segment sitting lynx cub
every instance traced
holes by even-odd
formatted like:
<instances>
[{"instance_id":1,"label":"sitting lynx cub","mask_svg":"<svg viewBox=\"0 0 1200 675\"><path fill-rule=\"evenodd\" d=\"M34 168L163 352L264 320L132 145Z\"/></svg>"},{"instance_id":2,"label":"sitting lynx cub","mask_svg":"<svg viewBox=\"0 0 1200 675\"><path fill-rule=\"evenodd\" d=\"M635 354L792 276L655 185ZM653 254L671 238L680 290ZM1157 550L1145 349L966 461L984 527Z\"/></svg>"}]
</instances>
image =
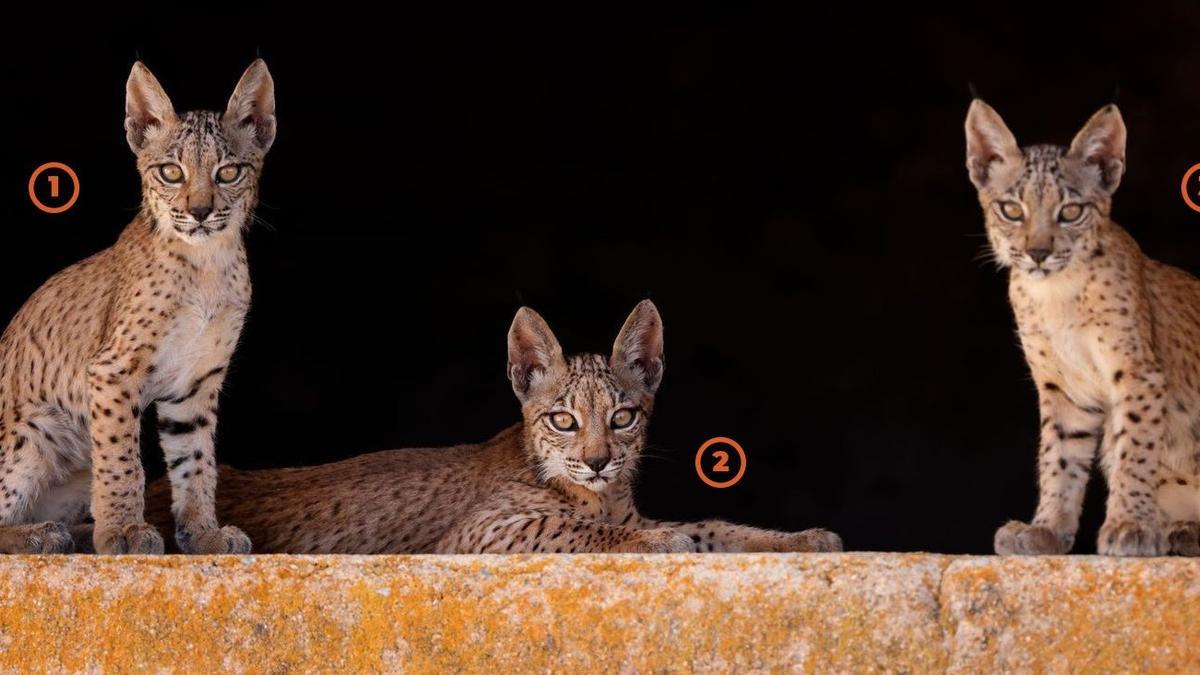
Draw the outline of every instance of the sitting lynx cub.
<instances>
[{"instance_id":1,"label":"sitting lynx cub","mask_svg":"<svg viewBox=\"0 0 1200 675\"><path fill-rule=\"evenodd\" d=\"M323 466L244 472L221 467L218 513L248 531L260 551L300 553L430 553L753 551L838 551L842 543L836 535L818 528L791 534L720 522L670 523L653 521L637 513L632 493L632 477L645 441L655 393L663 374L663 327L655 306L646 300L634 310L617 339L611 358L591 354L566 357L546 323L532 309L520 309L508 335L509 375L525 420L481 445L383 451ZM170 523L168 485L161 480L148 491L148 518L163 528Z\"/></svg>"},{"instance_id":2,"label":"sitting lynx cub","mask_svg":"<svg viewBox=\"0 0 1200 675\"><path fill-rule=\"evenodd\" d=\"M1072 550L1086 485L1097 452L1109 487L1106 519L1099 536L1098 551L1112 555L1200 554L1200 281L1185 272L1147 258L1130 235L1110 218L1112 196L1124 174L1126 129L1116 105L1106 106L1092 117L1068 147L1038 145L1021 148L998 114L981 100L973 101L966 122L969 176L978 189L990 243L998 262L1010 269L1009 295L1026 357L1038 389L1041 413L1039 464L1040 500L1032 523L1009 522L995 534L995 552L1002 554L1064 553Z\"/></svg>"},{"instance_id":3,"label":"sitting lynx cub","mask_svg":"<svg viewBox=\"0 0 1200 675\"><path fill-rule=\"evenodd\" d=\"M157 405L161 446L169 466L176 542L184 551L200 553L248 553L251 541L237 528L220 526L215 516L217 397L249 307L251 291L243 234L253 215L264 158L275 137L274 85L265 63L258 59L244 72L223 113L199 111L177 113L159 82L141 62L134 64L127 83L125 128L128 144L135 154L142 187L142 207L113 246L54 275L24 305L0 338L0 553L57 553L72 550L68 526L94 516L94 542L74 542L102 553L161 553L163 537L143 520L144 477L139 442L142 412Z\"/></svg>"}]
</instances>

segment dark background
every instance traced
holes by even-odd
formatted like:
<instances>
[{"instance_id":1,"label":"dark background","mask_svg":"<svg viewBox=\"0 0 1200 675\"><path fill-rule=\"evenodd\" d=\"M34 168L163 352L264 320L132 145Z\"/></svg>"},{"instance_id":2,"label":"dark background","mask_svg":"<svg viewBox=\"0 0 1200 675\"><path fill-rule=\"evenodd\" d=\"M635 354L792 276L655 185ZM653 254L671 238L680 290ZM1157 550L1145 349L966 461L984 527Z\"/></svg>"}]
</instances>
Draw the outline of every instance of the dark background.
<instances>
[{"instance_id":1,"label":"dark background","mask_svg":"<svg viewBox=\"0 0 1200 675\"><path fill-rule=\"evenodd\" d=\"M8 114L0 179L0 316L9 318L50 273L111 243L139 203L139 183L122 131L124 82L135 53L147 62L180 109L222 107L243 69L260 52L276 77L279 135L267 161L259 225L248 235L256 301L225 392L218 455L243 468L317 463L386 448L483 440L519 418L505 374L505 330L520 303L544 314L568 351L606 351L632 305L648 295L664 314L668 365L637 494L651 516L694 519L712 515L789 530L820 525L838 530L852 549L989 552L994 528L1010 517L1029 518L1035 505L1036 404L1005 297L1005 275L977 257L985 243L976 195L965 174L962 126L970 81L1001 112L1021 142L1066 142L1116 90L1129 130L1128 169L1114 211L1153 257L1200 271L1200 218L1179 199L1179 179L1200 157L1200 7L1182 0L1117 10L1050 3L925 14L846 8L735 9L703 4L637 10L514 11L388 18L342 2L327 10L244 8L156 16L156 25L143 24L127 5L81 17L59 9L10 27L0 46ZM30 205L24 186L35 166L54 159L74 166L83 185L77 206L63 215L43 215ZM691 460L700 442L717 435L734 437L748 450L748 471L737 486L719 491L699 482ZM1102 488L1094 481L1077 550L1090 551L1102 511Z\"/></svg>"}]
</instances>

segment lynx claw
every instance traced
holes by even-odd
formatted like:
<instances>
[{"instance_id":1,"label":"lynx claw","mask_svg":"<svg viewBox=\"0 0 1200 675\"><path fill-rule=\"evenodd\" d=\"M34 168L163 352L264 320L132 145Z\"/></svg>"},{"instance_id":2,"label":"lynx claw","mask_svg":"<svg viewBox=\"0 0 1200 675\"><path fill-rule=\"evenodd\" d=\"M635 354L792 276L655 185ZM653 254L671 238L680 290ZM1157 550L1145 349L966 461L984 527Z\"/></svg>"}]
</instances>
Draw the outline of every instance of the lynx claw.
<instances>
[{"instance_id":1,"label":"lynx claw","mask_svg":"<svg viewBox=\"0 0 1200 675\"><path fill-rule=\"evenodd\" d=\"M619 550L623 552L656 553L678 553L695 551L695 542L690 536L679 531L669 528L658 528L638 531L636 538Z\"/></svg>"},{"instance_id":2,"label":"lynx claw","mask_svg":"<svg viewBox=\"0 0 1200 675\"><path fill-rule=\"evenodd\" d=\"M194 531L182 527L176 531L176 542L182 552L190 554L210 554L214 555L233 554L247 554L251 552L252 546L249 537L238 528L231 526Z\"/></svg>"},{"instance_id":3,"label":"lynx claw","mask_svg":"<svg viewBox=\"0 0 1200 675\"><path fill-rule=\"evenodd\" d=\"M1175 522L1169 529L1167 535L1169 554L1193 557L1200 556L1200 523L1192 522Z\"/></svg>"},{"instance_id":4,"label":"lynx claw","mask_svg":"<svg viewBox=\"0 0 1200 675\"><path fill-rule=\"evenodd\" d=\"M997 555L1045 555L1066 554L1070 547L1050 529L1042 526L1029 524L1018 521L1010 521L997 530L994 539L994 549Z\"/></svg>"},{"instance_id":5,"label":"lynx claw","mask_svg":"<svg viewBox=\"0 0 1200 675\"><path fill-rule=\"evenodd\" d=\"M1132 520L1106 522L1099 531L1098 552L1103 555L1120 556L1159 556L1167 552L1166 538L1161 530L1150 525Z\"/></svg>"},{"instance_id":6,"label":"lynx claw","mask_svg":"<svg viewBox=\"0 0 1200 675\"><path fill-rule=\"evenodd\" d=\"M799 552L843 552L843 542L838 534L821 528L812 528L793 535L792 547L787 550Z\"/></svg>"},{"instance_id":7,"label":"lynx claw","mask_svg":"<svg viewBox=\"0 0 1200 675\"><path fill-rule=\"evenodd\" d=\"M71 553L74 547L72 538L66 526L57 522L40 523L13 527L13 538L3 549L7 552L21 554L60 554Z\"/></svg>"},{"instance_id":8,"label":"lynx claw","mask_svg":"<svg viewBox=\"0 0 1200 675\"><path fill-rule=\"evenodd\" d=\"M96 529L93 536L96 553L107 555L134 554L156 555L164 553L164 542L162 537L153 526L146 523L132 523L119 528Z\"/></svg>"}]
</instances>

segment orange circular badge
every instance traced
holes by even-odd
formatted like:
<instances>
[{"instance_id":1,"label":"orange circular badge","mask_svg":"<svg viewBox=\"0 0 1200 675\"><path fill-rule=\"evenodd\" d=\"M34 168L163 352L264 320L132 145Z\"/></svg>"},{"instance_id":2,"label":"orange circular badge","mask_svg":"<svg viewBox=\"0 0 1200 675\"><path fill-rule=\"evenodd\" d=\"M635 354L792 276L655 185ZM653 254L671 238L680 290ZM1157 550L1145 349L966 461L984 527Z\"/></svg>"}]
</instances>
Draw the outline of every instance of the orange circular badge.
<instances>
[{"instance_id":1,"label":"orange circular badge","mask_svg":"<svg viewBox=\"0 0 1200 675\"><path fill-rule=\"evenodd\" d=\"M79 183L77 175L68 165L60 162L47 162L38 167L29 179L28 192L30 199L39 210L51 214L62 213L73 207L79 195ZM60 170L72 183L70 196L65 203L58 206L49 206L40 200L37 194L39 179L42 175L51 170ZM46 177L51 198L58 198L62 192L59 175L55 173Z\"/></svg>"},{"instance_id":2,"label":"orange circular badge","mask_svg":"<svg viewBox=\"0 0 1200 675\"><path fill-rule=\"evenodd\" d=\"M1200 206L1194 201L1189 193L1188 185L1192 178L1200 169L1200 164L1195 164L1185 174L1181 183L1181 193L1184 201L1188 207L1195 211L1200 212Z\"/></svg>"},{"instance_id":3,"label":"orange circular badge","mask_svg":"<svg viewBox=\"0 0 1200 675\"><path fill-rule=\"evenodd\" d=\"M702 444L695 456L695 465L697 473L704 483L715 488L726 488L734 485L739 482L745 473L747 462L746 455L741 445L729 437L715 437ZM728 452L722 449L717 449L710 453L712 458L717 460L707 472L704 466L705 453L714 446L729 446L735 451L739 459L739 466L733 476L726 479L723 475L732 472L729 463L730 456Z\"/></svg>"}]
</instances>

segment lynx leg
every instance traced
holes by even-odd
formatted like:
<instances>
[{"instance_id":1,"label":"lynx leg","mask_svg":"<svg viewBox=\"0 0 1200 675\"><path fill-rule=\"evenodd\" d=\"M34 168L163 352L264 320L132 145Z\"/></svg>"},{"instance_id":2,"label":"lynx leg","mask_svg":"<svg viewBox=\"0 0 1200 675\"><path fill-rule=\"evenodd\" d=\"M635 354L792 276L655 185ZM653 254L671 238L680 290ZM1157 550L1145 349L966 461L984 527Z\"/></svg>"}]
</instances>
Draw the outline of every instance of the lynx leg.
<instances>
[{"instance_id":1,"label":"lynx leg","mask_svg":"<svg viewBox=\"0 0 1200 675\"><path fill-rule=\"evenodd\" d=\"M144 522L144 472L140 457L140 417L141 381L140 361L133 351L124 356L118 351L105 351L88 367L87 376L91 395L92 477L91 511L95 519L94 543L96 551L102 554L158 554L164 551L162 536Z\"/></svg>"},{"instance_id":2,"label":"lynx leg","mask_svg":"<svg viewBox=\"0 0 1200 675\"><path fill-rule=\"evenodd\" d=\"M1131 369L1120 378L1118 390L1121 396L1111 415L1112 447L1106 447L1102 462L1109 488L1105 521L1098 538L1098 551L1104 555L1133 556L1152 556L1164 554L1168 549L1161 510L1154 493L1160 478L1160 454L1165 451L1166 437L1163 373L1156 370L1135 371Z\"/></svg>"},{"instance_id":3,"label":"lynx leg","mask_svg":"<svg viewBox=\"0 0 1200 675\"><path fill-rule=\"evenodd\" d=\"M664 527L684 533L691 538L693 551L698 552L839 552L843 550L842 538L832 532L818 528L795 532L775 531L716 520L686 523L664 522L639 517L639 527Z\"/></svg>"},{"instance_id":4,"label":"lynx leg","mask_svg":"<svg viewBox=\"0 0 1200 675\"><path fill-rule=\"evenodd\" d=\"M1039 502L1032 524L1011 521L996 532L994 543L996 553L1002 555L1025 554L1062 554L1071 550L1078 527L1085 490L1103 431L1104 416L1102 411L1080 407L1068 399L1054 383L1043 382L1038 391L1041 416L1041 442L1038 462Z\"/></svg>"},{"instance_id":5,"label":"lynx leg","mask_svg":"<svg viewBox=\"0 0 1200 675\"><path fill-rule=\"evenodd\" d=\"M437 547L438 553L593 553L632 552L653 553L686 552L694 550L692 539L684 533L667 528L641 529L612 525L582 518L547 514L538 512L494 514L483 511L467 518L444 537Z\"/></svg>"},{"instance_id":6,"label":"lynx leg","mask_svg":"<svg viewBox=\"0 0 1200 675\"><path fill-rule=\"evenodd\" d=\"M219 527L215 511L217 476L215 457L215 439L217 419L217 395L223 380L223 368L213 370L201 378L191 390L179 398L158 403L158 423L160 442L166 460L172 491L172 511L176 525L176 541L181 551L188 553L215 554L242 554L251 552L251 541L241 530L232 526Z\"/></svg>"}]
</instances>

